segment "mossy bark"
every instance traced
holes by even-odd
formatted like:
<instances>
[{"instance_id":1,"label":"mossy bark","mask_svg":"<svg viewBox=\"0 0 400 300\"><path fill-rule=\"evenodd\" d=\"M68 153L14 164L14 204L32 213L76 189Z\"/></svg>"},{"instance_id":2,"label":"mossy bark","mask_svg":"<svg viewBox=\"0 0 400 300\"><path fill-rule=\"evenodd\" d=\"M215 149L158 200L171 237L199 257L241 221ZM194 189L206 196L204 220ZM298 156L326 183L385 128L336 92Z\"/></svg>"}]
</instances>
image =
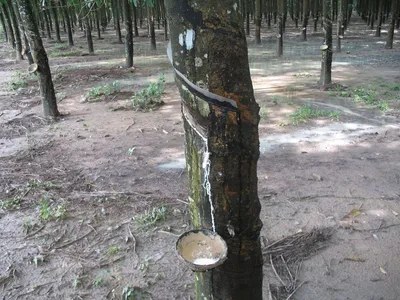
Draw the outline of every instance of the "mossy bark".
<instances>
[{"instance_id":1,"label":"mossy bark","mask_svg":"<svg viewBox=\"0 0 400 300\"><path fill-rule=\"evenodd\" d=\"M331 76L332 58L333 54L332 47L332 30L331 7L331 0L323 0L323 26L324 36L325 40L324 43L327 47L326 49L322 49L321 69L320 78L320 85L324 86L330 84L331 84Z\"/></svg>"},{"instance_id":2,"label":"mossy bark","mask_svg":"<svg viewBox=\"0 0 400 300\"><path fill-rule=\"evenodd\" d=\"M185 146L187 164L189 204L193 227L213 229L224 238L228 246L228 259L220 266L206 273L195 273L196 299L244 299L255 300L262 299L262 268L263 262L259 237L262 224L259 217L260 205L257 193L257 161L259 156L258 115L259 107L255 100L249 69L247 47L242 17L241 6L232 0L211 1L171 0L166 3L168 9L172 58L174 68L178 70L176 80L181 96L186 141Z\"/></svg>"},{"instance_id":3,"label":"mossy bark","mask_svg":"<svg viewBox=\"0 0 400 300\"><path fill-rule=\"evenodd\" d=\"M52 80L50 68L47 55L40 35L32 5L31 0L18 0L18 2L20 13L29 42L30 42L31 50L34 62L38 65L37 73L38 73L41 97L44 115L52 118L59 116L59 112L57 106L54 88Z\"/></svg>"}]
</instances>

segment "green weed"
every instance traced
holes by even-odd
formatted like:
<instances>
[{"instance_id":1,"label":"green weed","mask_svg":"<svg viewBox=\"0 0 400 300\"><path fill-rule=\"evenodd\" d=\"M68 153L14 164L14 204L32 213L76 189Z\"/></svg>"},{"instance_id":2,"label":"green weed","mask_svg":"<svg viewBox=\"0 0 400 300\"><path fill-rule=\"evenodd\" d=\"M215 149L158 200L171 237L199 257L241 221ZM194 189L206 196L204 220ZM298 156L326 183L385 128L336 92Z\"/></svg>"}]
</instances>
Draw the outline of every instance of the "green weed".
<instances>
[{"instance_id":1,"label":"green weed","mask_svg":"<svg viewBox=\"0 0 400 300\"><path fill-rule=\"evenodd\" d=\"M46 199L41 199L40 201L39 214L40 219L44 221L57 220L65 219L67 216L67 209L65 204L60 204L55 207L50 206L50 205Z\"/></svg>"},{"instance_id":2,"label":"green weed","mask_svg":"<svg viewBox=\"0 0 400 300\"><path fill-rule=\"evenodd\" d=\"M54 50L49 53L50 58L51 57L61 57L76 56L80 56L82 55L82 51L78 50L60 51L54 51Z\"/></svg>"},{"instance_id":3,"label":"green weed","mask_svg":"<svg viewBox=\"0 0 400 300\"><path fill-rule=\"evenodd\" d=\"M121 248L118 246L112 246L114 247L110 247L108 250L108 254L111 255L115 255L120 252Z\"/></svg>"},{"instance_id":4,"label":"green weed","mask_svg":"<svg viewBox=\"0 0 400 300\"><path fill-rule=\"evenodd\" d=\"M148 295L151 293L142 290L141 288L137 287L132 287L128 286L124 288L122 292L123 300L141 300L148 299Z\"/></svg>"},{"instance_id":5,"label":"green weed","mask_svg":"<svg viewBox=\"0 0 400 300\"><path fill-rule=\"evenodd\" d=\"M0 201L0 206L2 209L9 210L15 210L20 209L21 203L21 199L20 195L17 195L13 197L3 201Z\"/></svg>"},{"instance_id":6,"label":"green weed","mask_svg":"<svg viewBox=\"0 0 400 300\"><path fill-rule=\"evenodd\" d=\"M115 81L110 84L106 84L102 86L94 87L89 91L88 96L89 100L96 101L100 101L102 96L109 96L120 92L120 85L119 81Z\"/></svg>"},{"instance_id":7,"label":"green weed","mask_svg":"<svg viewBox=\"0 0 400 300\"><path fill-rule=\"evenodd\" d=\"M377 99L377 92L371 89L359 88L357 88L353 90L354 96L354 100L358 102L363 102L371 106L376 107L382 111L386 111L388 109L388 105L386 101Z\"/></svg>"},{"instance_id":8,"label":"green weed","mask_svg":"<svg viewBox=\"0 0 400 300\"><path fill-rule=\"evenodd\" d=\"M298 109L297 111L290 115L292 122L293 125L297 125L301 123L306 123L311 119L323 117L324 118L329 118L334 120L338 120L339 116L339 113L334 111L329 111L314 109L309 105L304 105L304 106Z\"/></svg>"},{"instance_id":9,"label":"green weed","mask_svg":"<svg viewBox=\"0 0 400 300\"><path fill-rule=\"evenodd\" d=\"M154 207L151 209L147 210L143 213L133 217L132 220L136 223L142 227L146 228L154 226L157 223L166 219L167 211L167 207L163 205L159 207Z\"/></svg>"},{"instance_id":10,"label":"green weed","mask_svg":"<svg viewBox=\"0 0 400 300\"><path fill-rule=\"evenodd\" d=\"M137 92L134 95L131 99L133 107L138 110L147 111L153 108L164 104L165 103L161 100L161 96L164 92L165 88L165 79L163 74L160 74L158 79L156 83L150 83L148 87Z\"/></svg>"}]
</instances>

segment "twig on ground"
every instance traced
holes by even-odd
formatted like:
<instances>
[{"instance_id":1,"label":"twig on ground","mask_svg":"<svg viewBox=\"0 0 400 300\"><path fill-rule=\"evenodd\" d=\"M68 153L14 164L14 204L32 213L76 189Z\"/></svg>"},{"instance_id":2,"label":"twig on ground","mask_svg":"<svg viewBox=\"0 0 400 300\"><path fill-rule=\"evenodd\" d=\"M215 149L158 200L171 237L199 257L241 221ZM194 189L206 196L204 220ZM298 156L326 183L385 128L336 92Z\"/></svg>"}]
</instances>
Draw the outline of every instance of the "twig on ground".
<instances>
[{"instance_id":1,"label":"twig on ground","mask_svg":"<svg viewBox=\"0 0 400 300\"><path fill-rule=\"evenodd\" d=\"M54 248L54 249L58 250L59 249L64 248L79 241L80 240L81 240L93 232L93 230L90 230L89 232L78 238L69 242Z\"/></svg>"},{"instance_id":2,"label":"twig on ground","mask_svg":"<svg viewBox=\"0 0 400 300\"><path fill-rule=\"evenodd\" d=\"M306 283L308 282L306 281L304 281L298 285L295 289L286 299L286 300L290 300L292 296L296 293L299 288Z\"/></svg>"},{"instance_id":3,"label":"twig on ground","mask_svg":"<svg viewBox=\"0 0 400 300\"><path fill-rule=\"evenodd\" d=\"M28 239L28 238L32 237L44 229L46 225L44 225L42 226L35 231L25 236L24 239Z\"/></svg>"},{"instance_id":4,"label":"twig on ground","mask_svg":"<svg viewBox=\"0 0 400 300\"><path fill-rule=\"evenodd\" d=\"M135 125L135 121L132 122L134 123L132 123L128 126L126 126L128 127L124 130L127 131L134 125Z\"/></svg>"}]
</instances>

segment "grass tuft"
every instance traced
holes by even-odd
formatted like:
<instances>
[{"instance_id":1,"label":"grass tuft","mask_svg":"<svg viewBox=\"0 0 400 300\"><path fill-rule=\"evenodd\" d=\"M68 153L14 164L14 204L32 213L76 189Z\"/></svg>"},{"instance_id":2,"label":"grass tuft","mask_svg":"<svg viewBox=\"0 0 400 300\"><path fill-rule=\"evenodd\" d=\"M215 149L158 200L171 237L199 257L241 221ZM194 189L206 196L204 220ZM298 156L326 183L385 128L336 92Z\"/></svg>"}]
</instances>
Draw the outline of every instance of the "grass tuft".
<instances>
[{"instance_id":1,"label":"grass tuft","mask_svg":"<svg viewBox=\"0 0 400 300\"><path fill-rule=\"evenodd\" d=\"M339 113L334 111L319 110L317 109L312 108L309 104L307 104L297 110L297 111L290 115L292 122L293 125L297 125L301 123L307 123L310 119L321 118L329 118L333 120L338 120L339 118Z\"/></svg>"}]
</instances>

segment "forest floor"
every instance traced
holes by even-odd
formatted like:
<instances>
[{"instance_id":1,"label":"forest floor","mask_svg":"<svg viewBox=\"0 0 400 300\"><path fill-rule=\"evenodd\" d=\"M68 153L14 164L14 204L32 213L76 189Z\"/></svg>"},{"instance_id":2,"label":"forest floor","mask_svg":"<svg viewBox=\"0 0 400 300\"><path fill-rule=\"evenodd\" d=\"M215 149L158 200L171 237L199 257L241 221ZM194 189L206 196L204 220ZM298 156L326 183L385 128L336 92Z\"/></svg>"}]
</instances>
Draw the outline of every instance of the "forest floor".
<instances>
[{"instance_id":1,"label":"forest floor","mask_svg":"<svg viewBox=\"0 0 400 300\"><path fill-rule=\"evenodd\" d=\"M95 55L86 55L85 39L76 31L74 49L67 49L66 45L46 41L60 110L64 116L57 122L49 122L43 117L35 78L26 74L26 60L15 64L13 51L3 43L0 48L0 299L118 299L131 294L131 299L193 299L193 274L175 257L176 236L189 229L186 201L186 172L184 168L184 136L180 110L180 99L166 55L166 45L161 30L157 31L157 50L152 52L144 28L135 39L135 69L124 69L124 45L118 44L113 31L108 29L101 40L94 40ZM262 45L255 45L253 36L248 37L250 66L257 100L261 107L260 137L261 149L258 171L264 246L280 239L317 228L330 228L332 235L324 248L304 260L298 273L297 289L291 299L398 299L400 294L400 239L400 44L397 31L393 50L383 49L387 31L385 26L380 39L358 19L354 19L345 35L342 53L335 53L332 73L335 84L330 91L318 89L322 32L309 33L307 42L300 42L300 30L288 23L282 59L275 56L276 35L273 29L263 29ZM165 74L164 106L147 113L133 110L130 100L134 93L155 81L161 73ZM269 286L281 284L270 268L270 257L265 255L264 298L270 299ZM93 99L88 94L116 81L121 89L118 93ZM314 114L326 116L308 119Z\"/></svg>"}]
</instances>

